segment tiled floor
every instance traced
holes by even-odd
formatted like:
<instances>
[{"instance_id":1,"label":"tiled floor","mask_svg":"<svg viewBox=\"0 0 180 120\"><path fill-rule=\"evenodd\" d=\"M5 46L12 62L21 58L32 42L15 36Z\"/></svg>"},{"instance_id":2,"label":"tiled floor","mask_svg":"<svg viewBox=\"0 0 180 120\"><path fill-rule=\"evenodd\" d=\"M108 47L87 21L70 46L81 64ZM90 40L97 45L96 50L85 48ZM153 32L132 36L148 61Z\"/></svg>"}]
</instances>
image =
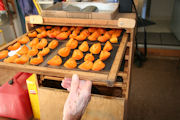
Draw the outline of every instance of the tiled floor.
<instances>
[{"instance_id":1,"label":"tiled floor","mask_svg":"<svg viewBox=\"0 0 180 120\"><path fill-rule=\"evenodd\" d=\"M147 32L162 33L170 33L171 31L171 21L169 20L165 20L151 19L152 21L156 23L155 25L147 26L146 28ZM141 32L143 31L143 28L139 28L138 31Z\"/></svg>"},{"instance_id":2,"label":"tiled floor","mask_svg":"<svg viewBox=\"0 0 180 120\"><path fill-rule=\"evenodd\" d=\"M177 40L175 36L171 33L152 33L148 32L147 35L147 44L150 45L158 45L173 46L180 46L180 40ZM144 34L143 32L139 32L138 34L137 32L137 39L139 44L143 44L144 42Z\"/></svg>"}]
</instances>

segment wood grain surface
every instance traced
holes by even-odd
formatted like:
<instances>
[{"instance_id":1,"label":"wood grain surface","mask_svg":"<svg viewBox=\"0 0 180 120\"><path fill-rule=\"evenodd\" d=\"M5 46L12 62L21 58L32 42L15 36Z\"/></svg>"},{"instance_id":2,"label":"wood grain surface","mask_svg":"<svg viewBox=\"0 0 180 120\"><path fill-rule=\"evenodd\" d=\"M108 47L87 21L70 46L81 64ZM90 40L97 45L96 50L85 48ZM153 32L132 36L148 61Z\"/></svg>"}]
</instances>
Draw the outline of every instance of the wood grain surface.
<instances>
[{"instance_id":1,"label":"wood grain surface","mask_svg":"<svg viewBox=\"0 0 180 120\"><path fill-rule=\"evenodd\" d=\"M96 95L92 95L91 100L82 118L82 120L123 120L124 114L124 106L125 102L124 98L111 97ZM68 93L62 90L60 90L49 88L40 87L38 92L39 96L40 109L41 115L41 119L44 120L62 120L62 115L64 104L68 95Z\"/></svg>"}]
</instances>

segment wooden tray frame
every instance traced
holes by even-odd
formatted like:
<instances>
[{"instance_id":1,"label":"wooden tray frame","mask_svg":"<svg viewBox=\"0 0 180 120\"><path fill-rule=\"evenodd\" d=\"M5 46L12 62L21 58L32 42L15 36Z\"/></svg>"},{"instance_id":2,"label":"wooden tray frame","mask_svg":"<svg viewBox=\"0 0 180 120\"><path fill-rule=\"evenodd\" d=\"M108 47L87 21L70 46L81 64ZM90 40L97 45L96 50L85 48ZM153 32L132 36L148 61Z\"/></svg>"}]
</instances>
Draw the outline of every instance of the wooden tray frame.
<instances>
[{"instance_id":1,"label":"wooden tray frame","mask_svg":"<svg viewBox=\"0 0 180 120\"><path fill-rule=\"evenodd\" d=\"M34 73L44 75L59 77L68 77L73 75L71 74L77 74L81 77L79 78L82 79L94 81L102 83L104 82L107 83L108 86L113 86L113 85L116 80L117 75L120 67L127 44L128 40L128 34L124 33L118 49L115 57L111 68L109 72L92 72L80 71L68 69L60 69L45 67L29 65L25 64L26 65L21 65L12 63L8 63L0 62L0 67L3 68L8 69L25 72ZM4 50L5 49L9 46L13 44L23 37L24 36L25 36L29 33L27 33L25 34L4 46L0 48L0 50Z\"/></svg>"}]
</instances>

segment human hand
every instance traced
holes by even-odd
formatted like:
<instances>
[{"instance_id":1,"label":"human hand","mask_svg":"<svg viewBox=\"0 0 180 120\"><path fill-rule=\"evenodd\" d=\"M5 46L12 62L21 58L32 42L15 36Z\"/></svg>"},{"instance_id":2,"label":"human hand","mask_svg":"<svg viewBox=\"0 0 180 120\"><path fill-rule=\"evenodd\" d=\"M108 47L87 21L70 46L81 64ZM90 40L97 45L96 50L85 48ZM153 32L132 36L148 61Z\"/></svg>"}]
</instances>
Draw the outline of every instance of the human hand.
<instances>
[{"instance_id":1,"label":"human hand","mask_svg":"<svg viewBox=\"0 0 180 120\"><path fill-rule=\"evenodd\" d=\"M79 80L79 78L77 74L73 74L72 78L64 78L61 85L65 88L70 92L64 106L63 115L63 120L80 120L90 100L91 95L91 91L92 83L91 81L81 80Z\"/></svg>"}]
</instances>

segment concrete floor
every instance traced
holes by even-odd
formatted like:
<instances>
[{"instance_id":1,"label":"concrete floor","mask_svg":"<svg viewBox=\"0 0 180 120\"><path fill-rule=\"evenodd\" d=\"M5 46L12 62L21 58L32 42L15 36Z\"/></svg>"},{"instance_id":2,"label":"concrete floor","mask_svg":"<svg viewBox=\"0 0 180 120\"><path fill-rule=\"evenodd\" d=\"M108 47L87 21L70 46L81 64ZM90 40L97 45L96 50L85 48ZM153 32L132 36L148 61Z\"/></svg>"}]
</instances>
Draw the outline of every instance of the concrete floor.
<instances>
[{"instance_id":1,"label":"concrete floor","mask_svg":"<svg viewBox=\"0 0 180 120\"><path fill-rule=\"evenodd\" d=\"M132 73L132 77L130 89L130 94L128 108L128 120L179 120L180 118L180 94L179 96L180 88L180 61L177 59L148 58L148 59L144 64L142 68L138 68L134 65L133 64ZM11 78L11 76L15 74L16 73L12 71L2 70L1 68L0 73L0 84L4 83L6 81ZM8 79L4 78L8 77ZM1 117L0 120L2 119ZM3 119L6 120L8 119Z\"/></svg>"},{"instance_id":2,"label":"concrete floor","mask_svg":"<svg viewBox=\"0 0 180 120\"><path fill-rule=\"evenodd\" d=\"M128 107L128 120L179 120L180 118L180 93L179 95L180 89L180 65L179 60L171 59L172 60L166 59L149 58L145 63L143 67L142 68L138 68L135 66L133 66L132 78L131 83L130 91L130 95Z\"/></svg>"}]
</instances>

